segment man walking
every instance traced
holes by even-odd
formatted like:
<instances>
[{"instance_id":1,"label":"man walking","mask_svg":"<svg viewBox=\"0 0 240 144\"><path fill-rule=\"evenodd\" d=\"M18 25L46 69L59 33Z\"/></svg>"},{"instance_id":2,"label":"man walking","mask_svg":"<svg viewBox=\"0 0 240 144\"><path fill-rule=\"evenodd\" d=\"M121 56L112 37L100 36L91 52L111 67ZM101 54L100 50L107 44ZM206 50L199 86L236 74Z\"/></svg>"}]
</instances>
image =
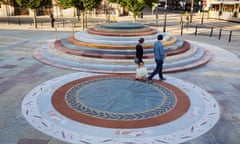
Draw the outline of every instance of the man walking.
<instances>
[{"instance_id":1,"label":"man walking","mask_svg":"<svg viewBox=\"0 0 240 144\"><path fill-rule=\"evenodd\" d=\"M162 72L163 64L165 56L165 52L162 44L161 41L163 39L163 35L158 35L157 39L158 39L154 44L154 54L156 66L154 70L148 78L148 81L151 82L152 82L152 79L158 72L159 76L159 80L167 80L163 77Z\"/></svg>"}]
</instances>

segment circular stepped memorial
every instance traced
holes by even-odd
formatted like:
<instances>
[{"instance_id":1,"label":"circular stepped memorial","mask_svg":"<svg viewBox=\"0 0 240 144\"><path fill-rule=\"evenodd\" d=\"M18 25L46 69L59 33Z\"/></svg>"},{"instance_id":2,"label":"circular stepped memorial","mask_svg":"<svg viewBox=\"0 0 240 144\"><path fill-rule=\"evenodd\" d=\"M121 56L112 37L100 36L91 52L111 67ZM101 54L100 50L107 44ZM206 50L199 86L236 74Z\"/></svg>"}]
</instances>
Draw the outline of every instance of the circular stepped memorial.
<instances>
[{"instance_id":1,"label":"circular stepped memorial","mask_svg":"<svg viewBox=\"0 0 240 144\"><path fill-rule=\"evenodd\" d=\"M143 47L144 47L144 58L145 66L151 71L155 66L153 50L153 43L156 41L157 35L162 34L164 38L163 37L162 43L167 54L167 56L164 65L164 72L177 72L195 68L205 64L210 60L211 54L203 48L197 45L193 45L179 37L172 36L166 33L158 31L155 29L139 23L132 23L121 22L117 23L108 23L97 25L84 31L74 33L68 37L52 41L46 46L34 50L34 57L38 60L44 63L61 68L69 69L73 70L90 72L111 73L135 73L136 66L133 60L135 56L135 47L140 37L145 39Z\"/></svg>"}]
</instances>

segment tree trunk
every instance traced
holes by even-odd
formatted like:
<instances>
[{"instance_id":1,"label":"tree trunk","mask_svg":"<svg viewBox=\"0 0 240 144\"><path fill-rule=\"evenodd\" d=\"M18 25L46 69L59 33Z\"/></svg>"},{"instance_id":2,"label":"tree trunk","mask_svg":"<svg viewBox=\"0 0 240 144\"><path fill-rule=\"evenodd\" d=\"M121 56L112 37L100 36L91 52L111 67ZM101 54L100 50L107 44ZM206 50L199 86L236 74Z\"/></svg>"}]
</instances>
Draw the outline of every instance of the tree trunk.
<instances>
[{"instance_id":1,"label":"tree trunk","mask_svg":"<svg viewBox=\"0 0 240 144\"><path fill-rule=\"evenodd\" d=\"M33 11L34 17L33 15L34 28L37 29L37 25L36 14L36 9L33 9Z\"/></svg>"},{"instance_id":2,"label":"tree trunk","mask_svg":"<svg viewBox=\"0 0 240 144\"><path fill-rule=\"evenodd\" d=\"M85 11L81 11L81 25L83 31L85 28Z\"/></svg>"},{"instance_id":3,"label":"tree trunk","mask_svg":"<svg viewBox=\"0 0 240 144\"><path fill-rule=\"evenodd\" d=\"M87 19L88 15L86 13L85 15L85 28L87 28L88 22L88 17Z\"/></svg>"},{"instance_id":4,"label":"tree trunk","mask_svg":"<svg viewBox=\"0 0 240 144\"><path fill-rule=\"evenodd\" d=\"M136 23L136 19L137 15L135 14L133 14L133 22Z\"/></svg>"},{"instance_id":5,"label":"tree trunk","mask_svg":"<svg viewBox=\"0 0 240 144\"><path fill-rule=\"evenodd\" d=\"M110 22L110 14L108 8L106 11L106 16L107 22Z\"/></svg>"},{"instance_id":6,"label":"tree trunk","mask_svg":"<svg viewBox=\"0 0 240 144\"><path fill-rule=\"evenodd\" d=\"M77 13L78 21L80 21L80 11L78 7L77 9Z\"/></svg>"}]
</instances>

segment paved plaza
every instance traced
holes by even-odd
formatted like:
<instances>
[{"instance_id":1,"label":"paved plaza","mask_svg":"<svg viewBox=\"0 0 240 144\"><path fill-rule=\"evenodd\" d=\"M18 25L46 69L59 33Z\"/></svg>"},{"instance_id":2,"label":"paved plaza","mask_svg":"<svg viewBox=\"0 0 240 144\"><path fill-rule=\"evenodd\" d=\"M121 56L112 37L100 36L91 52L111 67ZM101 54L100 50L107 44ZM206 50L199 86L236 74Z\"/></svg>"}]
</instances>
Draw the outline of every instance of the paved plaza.
<instances>
[{"instance_id":1,"label":"paved plaza","mask_svg":"<svg viewBox=\"0 0 240 144\"><path fill-rule=\"evenodd\" d=\"M206 64L197 68L185 71L165 74L167 79L164 83L160 82L153 82L157 85L134 81L134 75L118 75L110 76L100 80L103 74L77 71L69 69L63 69L41 63L33 57L33 53L36 48L42 48L47 46L48 42L71 35L75 31L79 31L80 27L57 27L57 29L51 29L48 25L40 27L35 31L31 25L23 25L19 26L11 24L0 24L0 112L1 116L0 121L0 144L65 144L69 143L90 144L113 144L117 143L126 144L152 144L173 143L196 144L239 144L240 128L240 112L239 108L240 102L240 24L210 19L205 19L204 23L198 30L199 35L195 35L195 24L199 22L201 17L196 17L193 24L186 28L181 36L181 29L177 21L181 15L177 14L169 14L169 19L166 31L168 34L180 37L194 45L207 49L212 55L211 60ZM87 94L91 87L95 87L102 84L102 90L107 89L101 96L108 96L118 90L115 87L129 88L128 86L133 84L146 90L147 89L154 90L164 85L173 95L177 93L167 85L171 85L184 91L190 96L190 104L185 100L179 107L185 106L185 108L189 106L193 113L180 114L174 118L173 124L166 120L162 121L154 125L147 125L148 128L136 129L135 125L127 124L123 121L116 123L119 119L114 120L100 121L97 124L93 121L89 121L89 125L82 125L78 127L74 127L74 123L79 119L76 117L72 117L75 121L72 121L67 118L54 115L56 111L51 111L51 103L49 99L53 97L53 104L60 109L65 112L58 100L54 101L54 95L53 93L56 89L61 94L63 87L67 83L71 84L75 80L85 82L85 86L82 93ZM122 112L119 108L125 103L124 99L131 98L130 100L142 103L142 101L135 98L135 94L125 90L117 93L114 97L119 97L123 96L122 102L113 108L113 112ZM150 15L146 15L143 19L139 19L140 22L149 24L161 31L162 25L158 26L154 25L154 16ZM138 107L134 105L131 110L135 113L139 111L155 110L156 98L153 103L149 103L148 107ZM98 109L96 100L84 98L85 103L91 105L95 108ZM209 27L216 27L213 38L209 36ZM129 128L115 130L115 126L122 123ZM223 34L220 40L218 36L219 28L224 29ZM229 31L233 31L231 42L229 42ZM116 18L120 21L126 21L130 17L124 18ZM91 95L94 95L100 91L93 89ZM117 85L116 83L126 82L127 85ZM67 133L71 130L74 130L74 136ZM202 110L210 111L207 116ZM185 125L193 125L197 127L185 127ZM167 109L172 109L172 105L168 105ZM60 128L55 128L63 125L68 127ZM34 95L38 95L36 99L33 98ZM75 93L70 90L67 93ZM166 90L160 90L162 94ZM154 95L154 91L148 95ZM216 113L220 112L220 118ZM31 105L30 101L36 103ZM44 121L49 119L50 123ZM122 113L126 112L127 107ZM161 114L165 113L164 109ZM163 20L162 16L159 20ZM210 105L214 105L213 109ZM130 119L128 117L123 120ZM171 99L168 101L175 101Z\"/></svg>"}]
</instances>

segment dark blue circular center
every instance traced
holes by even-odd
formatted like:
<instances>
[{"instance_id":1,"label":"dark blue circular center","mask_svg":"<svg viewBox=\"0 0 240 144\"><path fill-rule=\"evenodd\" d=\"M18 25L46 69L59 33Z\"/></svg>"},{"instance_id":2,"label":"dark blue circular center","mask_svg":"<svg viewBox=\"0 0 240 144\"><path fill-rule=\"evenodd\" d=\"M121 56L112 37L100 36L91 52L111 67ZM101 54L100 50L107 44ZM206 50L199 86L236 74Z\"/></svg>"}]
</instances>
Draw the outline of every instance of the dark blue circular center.
<instances>
[{"instance_id":1,"label":"dark blue circular center","mask_svg":"<svg viewBox=\"0 0 240 144\"><path fill-rule=\"evenodd\" d=\"M120 23L109 23L101 24L100 26L101 28L112 29L140 29L145 27L146 26L140 23L123 22L118 22Z\"/></svg>"},{"instance_id":2,"label":"dark blue circular center","mask_svg":"<svg viewBox=\"0 0 240 144\"><path fill-rule=\"evenodd\" d=\"M76 85L69 90L66 95L66 99L69 104L72 108L89 115L113 119L137 119L146 118L159 115L164 113L170 110L175 106L176 102L176 98L174 94L168 89L162 86L131 80L133 79L121 78L106 78L102 79L99 79L88 81L83 82Z\"/></svg>"},{"instance_id":3,"label":"dark blue circular center","mask_svg":"<svg viewBox=\"0 0 240 144\"><path fill-rule=\"evenodd\" d=\"M100 81L90 84L83 86L77 95L80 102L85 105L87 106L98 110L107 112L126 113L140 112L152 109L158 106L163 104L164 101L166 96L161 93L157 88L152 86L148 86L148 84L138 82L134 82L122 79L109 79L111 80Z\"/></svg>"}]
</instances>

